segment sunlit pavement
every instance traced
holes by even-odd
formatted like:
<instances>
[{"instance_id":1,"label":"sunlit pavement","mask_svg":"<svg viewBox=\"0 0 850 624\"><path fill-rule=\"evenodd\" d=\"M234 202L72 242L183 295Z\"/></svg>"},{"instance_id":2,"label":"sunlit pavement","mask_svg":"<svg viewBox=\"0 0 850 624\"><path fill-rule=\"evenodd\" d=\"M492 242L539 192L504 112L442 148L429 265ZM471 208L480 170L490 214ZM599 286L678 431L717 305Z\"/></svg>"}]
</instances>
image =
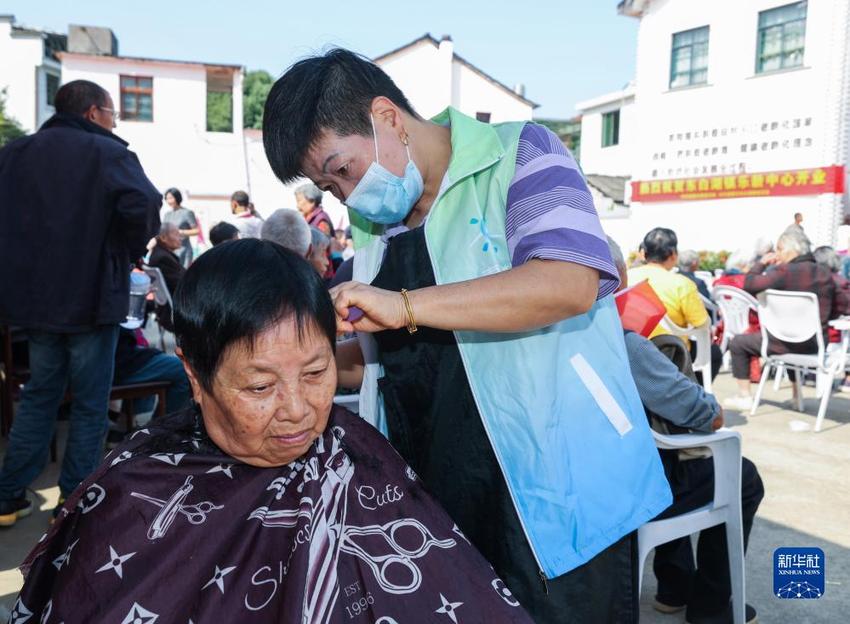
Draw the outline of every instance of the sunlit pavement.
<instances>
[{"instance_id":1,"label":"sunlit pavement","mask_svg":"<svg viewBox=\"0 0 850 624\"><path fill-rule=\"evenodd\" d=\"M761 623L833 623L850 621L850 496L850 395L833 394L823 432L795 431L806 424L813 428L817 403L812 386L805 388L806 414L791 411L790 388L787 381L777 393L770 388L756 416L748 418L736 413L727 413L727 425L742 433L745 455L755 462L763 478L766 494L754 524L747 561L747 601L757 608ZM34 485L36 510L31 517L21 520L14 528L0 531L0 621L5 621L3 607L10 608L22 583L17 567L48 526L49 515L58 498L58 489L55 485L60 464L52 463ZM780 600L773 595L772 553L781 546L817 546L825 551L827 587L824 597L818 600ZM651 601L656 586L649 561L644 581L641 622L676 624L684 621L684 614L662 615L652 610ZM714 383L719 397L727 397L734 387L729 373L722 373ZM60 450L64 439L65 423L60 423ZM0 450L5 450L5 440L0 442Z\"/></svg>"}]
</instances>

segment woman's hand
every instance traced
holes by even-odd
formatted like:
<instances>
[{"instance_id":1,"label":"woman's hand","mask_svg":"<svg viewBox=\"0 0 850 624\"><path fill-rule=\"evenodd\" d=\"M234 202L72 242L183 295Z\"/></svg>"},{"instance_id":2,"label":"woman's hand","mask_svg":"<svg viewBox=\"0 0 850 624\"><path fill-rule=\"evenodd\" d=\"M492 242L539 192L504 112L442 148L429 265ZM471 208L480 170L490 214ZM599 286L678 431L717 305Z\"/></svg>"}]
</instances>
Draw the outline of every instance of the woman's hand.
<instances>
[{"instance_id":1,"label":"woman's hand","mask_svg":"<svg viewBox=\"0 0 850 624\"><path fill-rule=\"evenodd\" d=\"M381 289L357 282L346 282L331 289L330 292L337 316L337 333L355 332L353 331L372 333L389 329L398 329L407 325L407 314L402 295L398 292ZM362 317L352 322L347 320L350 313L350 308L355 306L363 312Z\"/></svg>"}]
</instances>

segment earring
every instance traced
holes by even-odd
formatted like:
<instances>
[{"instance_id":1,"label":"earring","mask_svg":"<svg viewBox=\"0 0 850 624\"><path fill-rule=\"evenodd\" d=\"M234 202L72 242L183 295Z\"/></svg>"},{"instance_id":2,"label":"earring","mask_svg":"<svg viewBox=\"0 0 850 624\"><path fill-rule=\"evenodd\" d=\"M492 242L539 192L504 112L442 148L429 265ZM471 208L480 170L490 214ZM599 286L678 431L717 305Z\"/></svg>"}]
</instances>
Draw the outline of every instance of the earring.
<instances>
[{"instance_id":1,"label":"earring","mask_svg":"<svg viewBox=\"0 0 850 624\"><path fill-rule=\"evenodd\" d=\"M408 146L409 144L408 134L407 136L406 132L401 138L403 145Z\"/></svg>"}]
</instances>

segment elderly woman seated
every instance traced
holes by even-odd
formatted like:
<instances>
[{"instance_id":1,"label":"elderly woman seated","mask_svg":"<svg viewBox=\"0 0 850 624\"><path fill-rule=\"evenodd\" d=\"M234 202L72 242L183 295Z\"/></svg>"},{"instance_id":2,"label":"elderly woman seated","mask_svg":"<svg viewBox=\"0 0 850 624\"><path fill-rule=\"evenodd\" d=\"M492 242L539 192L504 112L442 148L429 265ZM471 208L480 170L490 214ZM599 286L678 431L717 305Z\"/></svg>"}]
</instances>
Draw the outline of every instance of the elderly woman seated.
<instances>
[{"instance_id":1,"label":"elderly woman seated","mask_svg":"<svg viewBox=\"0 0 850 624\"><path fill-rule=\"evenodd\" d=\"M54 526L24 562L25 583L11 621L83 623L328 622L531 622L514 597L381 435L358 417L332 403L336 386L334 309L318 275L305 260L269 241L240 240L215 248L201 256L188 271L175 297L175 325L178 344L197 404L141 430L107 456L101 467L69 498Z\"/></svg>"}]
</instances>

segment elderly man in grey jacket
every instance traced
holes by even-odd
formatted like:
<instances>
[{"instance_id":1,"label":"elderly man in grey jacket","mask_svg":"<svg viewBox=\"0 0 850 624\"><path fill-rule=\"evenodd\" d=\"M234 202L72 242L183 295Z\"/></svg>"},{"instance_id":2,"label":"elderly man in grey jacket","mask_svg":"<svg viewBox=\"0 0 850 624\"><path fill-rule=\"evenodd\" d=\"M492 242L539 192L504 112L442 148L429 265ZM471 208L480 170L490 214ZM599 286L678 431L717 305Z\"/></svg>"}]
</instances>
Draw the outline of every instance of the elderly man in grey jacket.
<instances>
[{"instance_id":1,"label":"elderly man in grey jacket","mask_svg":"<svg viewBox=\"0 0 850 624\"><path fill-rule=\"evenodd\" d=\"M719 525L700 532L695 566L690 538L681 538L657 547L653 567L659 585L653 607L664 613L673 613L686 609L686 621L690 624L732 623L730 578L724 527ZM625 340L629 362L639 395L646 410L664 421L677 427L707 433L717 430L723 425L723 411L713 395L706 393L702 386L686 376L653 343L637 333L626 331ZM662 451L661 456L674 498L673 504L659 515L658 519L676 516L699 508L713 500L714 472L712 459L696 455L680 457L675 451ZM742 457L742 514L745 549L756 512L764 494L763 485L755 465L748 459ZM621 280L620 290L627 287L627 273L622 252L613 240L609 239L609 246ZM748 624L756 621L756 610L747 604L746 620Z\"/></svg>"}]
</instances>

